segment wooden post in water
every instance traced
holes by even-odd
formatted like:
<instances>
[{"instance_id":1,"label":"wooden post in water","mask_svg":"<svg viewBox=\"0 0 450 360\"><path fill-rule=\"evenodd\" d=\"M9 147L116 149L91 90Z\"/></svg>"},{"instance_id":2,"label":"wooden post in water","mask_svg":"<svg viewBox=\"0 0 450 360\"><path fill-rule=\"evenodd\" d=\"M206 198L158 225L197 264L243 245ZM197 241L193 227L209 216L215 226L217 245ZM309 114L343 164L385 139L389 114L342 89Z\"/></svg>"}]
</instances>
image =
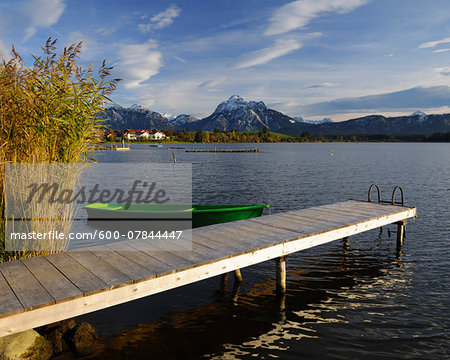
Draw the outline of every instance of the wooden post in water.
<instances>
[{"instance_id":1,"label":"wooden post in water","mask_svg":"<svg viewBox=\"0 0 450 360\"><path fill-rule=\"evenodd\" d=\"M239 292L240 291L241 283L235 282L233 286L232 297L232 301L235 306L238 304Z\"/></svg>"},{"instance_id":2,"label":"wooden post in water","mask_svg":"<svg viewBox=\"0 0 450 360\"><path fill-rule=\"evenodd\" d=\"M287 258L286 256L282 256L276 259L276 282L277 294L280 295L284 295L286 291L286 262Z\"/></svg>"},{"instance_id":3,"label":"wooden post in water","mask_svg":"<svg viewBox=\"0 0 450 360\"><path fill-rule=\"evenodd\" d=\"M240 269L236 269L234 272L234 277L235 283L239 283L242 282L243 278L242 277L242 273L241 275Z\"/></svg>"},{"instance_id":4,"label":"wooden post in water","mask_svg":"<svg viewBox=\"0 0 450 360\"><path fill-rule=\"evenodd\" d=\"M346 238L345 236L342 240L344 249L347 250L349 249L349 237L347 236Z\"/></svg>"},{"instance_id":5,"label":"wooden post in water","mask_svg":"<svg viewBox=\"0 0 450 360\"><path fill-rule=\"evenodd\" d=\"M226 292L228 288L228 282L229 276L228 278L228 273L225 273L221 275L220 287L220 291L222 292Z\"/></svg>"},{"instance_id":6,"label":"wooden post in water","mask_svg":"<svg viewBox=\"0 0 450 360\"><path fill-rule=\"evenodd\" d=\"M176 163L176 157L174 152L172 149L173 162Z\"/></svg>"},{"instance_id":7,"label":"wooden post in water","mask_svg":"<svg viewBox=\"0 0 450 360\"><path fill-rule=\"evenodd\" d=\"M407 221L405 220L401 220L403 221L396 222L397 226L397 250L401 249L403 245L405 232L405 228Z\"/></svg>"}]
</instances>

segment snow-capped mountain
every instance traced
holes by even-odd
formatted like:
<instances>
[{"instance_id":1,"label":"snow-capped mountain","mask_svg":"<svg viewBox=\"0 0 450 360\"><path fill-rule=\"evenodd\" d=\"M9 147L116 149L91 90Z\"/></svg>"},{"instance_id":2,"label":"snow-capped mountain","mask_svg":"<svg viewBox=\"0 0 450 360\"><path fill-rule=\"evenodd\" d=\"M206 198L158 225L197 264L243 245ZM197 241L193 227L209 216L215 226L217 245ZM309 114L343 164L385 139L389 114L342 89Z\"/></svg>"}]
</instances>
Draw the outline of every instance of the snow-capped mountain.
<instances>
[{"instance_id":1,"label":"snow-capped mountain","mask_svg":"<svg viewBox=\"0 0 450 360\"><path fill-rule=\"evenodd\" d=\"M266 127L272 131L293 135L300 135L305 131L314 134L335 135L373 135L390 134L395 135L445 133L450 131L450 114L428 115L421 111L417 111L408 116L390 117L379 115L372 115L340 122L334 122L328 118L317 121L306 120L300 117L293 118L269 108L261 101L247 101L237 95L233 95L226 101L219 104L211 115L200 120L190 115L183 114L168 120L171 116L166 113L164 116L141 105L135 104L127 108L115 104L105 109L103 116L108 126L115 130L121 130L129 128L136 129L168 129L173 128L184 129L188 128L192 131L199 129L211 131L218 129L222 131L247 131L260 130Z\"/></svg>"},{"instance_id":2,"label":"snow-capped mountain","mask_svg":"<svg viewBox=\"0 0 450 360\"><path fill-rule=\"evenodd\" d=\"M140 104L134 103L136 104L132 104L128 109L134 111L143 112L147 112L149 109Z\"/></svg>"},{"instance_id":3,"label":"snow-capped mountain","mask_svg":"<svg viewBox=\"0 0 450 360\"><path fill-rule=\"evenodd\" d=\"M419 110L411 114L410 117L417 117L417 120L422 123L428 119L428 115L425 113Z\"/></svg>"},{"instance_id":4,"label":"snow-capped mountain","mask_svg":"<svg viewBox=\"0 0 450 360\"><path fill-rule=\"evenodd\" d=\"M195 123L199 121L199 119L191 115L181 114L172 119L171 122L175 127L180 128L188 128L192 130L196 130Z\"/></svg>"},{"instance_id":5,"label":"snow-capped mountain","mask_svg":"<svg viewBox=\"0 0 450 360\"><path fill-rule=\"evenodd\" d=\"M175 127L164 116L145 107L139 104L134 104L127 108L125 108L117 104L113 104L115 105L105 108L102 118L105 119L105 124L114 130L124 130L128 128L135 129L167 129Z\"/></svg>"},{"instance_id":6,"label":"snow-capped mountain","mask_svg":"<svg viewBox=\"0 0 450 360\"><path fill-rule=\"evenodd\" d=\"M320 120L311 120L303 119L303 118L299 116L300 117L293 117L293 119L300 123L304 123L316 125L327 123L331 123L334 121L330 118L324 118Z\"/></svg>"},{"instance_id":7,"label":"snow-capped mountain","mask_svg":"<svg viewBox=\"0 0 450 360\"><path fill-rule=\"evenodd\" d=\"M289 129L283 129L283 131L292 135L300 135L304 130L314 134L335 135L403 135L443 133L450 131L450 114L444 114L428 115L419 113L408 116L391 117L387 117L380 115L372 115L363 117L340 122L333 122L314 125L298 123L296 128L292 127ZM304 127L309 126L309 128Z\"/></svg>"},{"instance_id":8,"label":"snow-capped mountain","mask_svg":"<svg viewBox=\"0 0 450 360\"><path fill-rule=\"evenodd\" d=\"M247 101L239 95L233 95L226 101L219 104L211 115L199 121L195 124L196 128L211 131L218 129L222 131L236 130L237 131L249 131L260 130L266 127L271 130L276 131L287 126L292 125L296 121L288 116L269 108L261 101Z\"/></svg>"},{"instance_id":9,"label":"snow-capped mountain","mask_svg":"<svg viewBox=\"0 0 450 360\"><path fill-rule=\"evenodd\" d=\"M174 120L176 116L173 114L169 112L170 113L166 113L162 114L166 119L170 121Z\"/></svg>"}]
</instances>

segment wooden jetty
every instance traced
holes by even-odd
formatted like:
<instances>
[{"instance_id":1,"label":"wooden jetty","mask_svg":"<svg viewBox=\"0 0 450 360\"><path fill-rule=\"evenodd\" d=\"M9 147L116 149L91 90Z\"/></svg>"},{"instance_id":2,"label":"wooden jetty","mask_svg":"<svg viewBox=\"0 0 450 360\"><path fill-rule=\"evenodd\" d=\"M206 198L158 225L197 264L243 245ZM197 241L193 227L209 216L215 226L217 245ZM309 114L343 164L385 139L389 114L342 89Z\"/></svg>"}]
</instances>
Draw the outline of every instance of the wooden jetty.
<instances>
[{"instance_id":1,"label":"wooden jetty","mask_svg":"<svg viewBox=\"0 0 450 360\"><path fill-rule=\"evenodd\" d=\"M106 151L110 150L121 151L128 151L131 149L128 147L118 147L115 145L109 145L103 146L100 145L96 146L91 146L89 149L89 151Z\"/></svg>"},{"instance_id":2,"label":"wooden jetty","mask_svg":"<svg viewBox=\"0 0 450 360\"><path fill-rule=\"evenodd\" d=\"M213 153L258 153L259 151L259 149L258 148L250 149L218 149L214 148L216 149L199 150L197 149L185 150L186 152Z\"/></svg>"},{"instance_id":3,"label":"wooden jetty","mask_svg":"<svg viewBox=\"0 0 450 360\"><path fill-rule=\"evenodd\" d=\"M346 239L350 236L393 223L398 224L397 245L402 243L406 219L416 216L416 208L353 200L342 202L229 223L209 226L192 230L192 251L152 252L147 251L150 240L136 240L94 247L85 251L68 252L25 259L0 264L0 337L109 307L233 271L268 260L276 259L277 290L283 294L286 287L286 257L290 254L339 239ZM240 272L236 272L236 277L239 281Z\"/></svg>"}]
</instances>

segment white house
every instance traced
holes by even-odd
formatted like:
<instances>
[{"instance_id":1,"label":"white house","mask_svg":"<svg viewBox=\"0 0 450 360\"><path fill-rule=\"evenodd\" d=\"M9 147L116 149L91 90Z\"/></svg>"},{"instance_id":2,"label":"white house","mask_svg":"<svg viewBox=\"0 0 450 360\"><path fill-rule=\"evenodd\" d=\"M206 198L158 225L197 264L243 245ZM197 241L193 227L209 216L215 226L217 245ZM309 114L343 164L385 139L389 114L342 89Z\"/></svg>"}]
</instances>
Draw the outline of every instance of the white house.
<instances>
[{"instance_id":1,"label":"white house","mask_svg":"<svg viewBox=\"0 0 450 360\"><path fill-rule=\"evenodd\" d=\"M130 140L135 140L136 138L136 134L135 130L130 129L126 129L123 134L122 140L123 139Z\"/></svg>"},{"instance_id":2,"label":"white house","mask_svg":"<svg viewBox=\"0 0 450 360\"><path fill-rule=\"evenodd\" d=\"M151 138L150 131L148 130L139 130L138 132L137 130L136 138L138 139L149 140L147 139Z\"/></svg>"},{"instance_id":3,"label":"white house","mask_svg":"<svg viewBox=\"0 0 450 360\"><path fill-rule=\"evenodd\" d=\"M161 140L166 138L166 136L164 132L160 131L155 131L157 132L151 132L150 135L150 139L153 140Z\"/></svg>"}]
</instances>

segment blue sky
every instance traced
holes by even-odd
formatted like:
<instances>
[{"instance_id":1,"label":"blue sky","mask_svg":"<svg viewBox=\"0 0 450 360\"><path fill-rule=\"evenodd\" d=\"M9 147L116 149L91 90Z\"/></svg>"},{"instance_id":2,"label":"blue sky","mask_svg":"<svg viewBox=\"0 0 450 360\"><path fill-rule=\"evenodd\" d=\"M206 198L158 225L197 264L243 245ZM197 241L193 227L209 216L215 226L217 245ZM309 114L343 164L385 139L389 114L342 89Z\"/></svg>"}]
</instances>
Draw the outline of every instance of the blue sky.
<instances>
[{"instance_id":1,"label":"blue sky","mask_svg":"<svg viewBox=\"0 0 450 360\"><path fill-rule=\"evenodd\" d=\"M112 99L123 106L139 103L159 112L186 113L200 117L209 115L218 103L237 93L248 100L263 100L268 106L292 116L302 116L309 119L331 118L337 121L375 113L390 115L408 114L419 109L429 113L450 112L450 0L309 0L287 1L249 0L222 0L200 1L195 0L161 1L129 0L125 1L103 0L0 0L0 53L7 54L12 42L21 54L38 54L49 35L58 39L60 47L75 42L84 41L81 62L98 64L105 58L114 68L114 76L123 78Z\"/></svg>"}]
</instances>

